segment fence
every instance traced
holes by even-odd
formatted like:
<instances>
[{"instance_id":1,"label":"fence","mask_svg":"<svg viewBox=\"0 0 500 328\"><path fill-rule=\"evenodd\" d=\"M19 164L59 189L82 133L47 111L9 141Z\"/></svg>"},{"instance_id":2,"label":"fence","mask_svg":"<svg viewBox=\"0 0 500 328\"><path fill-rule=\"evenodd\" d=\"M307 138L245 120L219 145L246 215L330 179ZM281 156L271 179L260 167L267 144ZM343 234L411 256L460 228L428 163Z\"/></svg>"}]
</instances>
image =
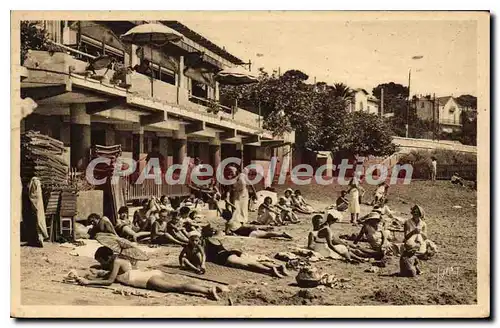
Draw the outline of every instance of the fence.
<instances>
[{"instance_id":1,"label":"fence","mask_svg":"<svg viewBox=\"0 0 500 328\"><path fill-rule=\"evenodd\" d=\"M134 179L128 177L124 177L120 179L120 188L124 191L125 201L130 201L146 199L153 197L159 197L163 195L170 197L184 196L189 195L190 191L189 187L186 185L172 185L168 184L164 181L162 181L162 184L155 184L155 180L145 180L140 184L134 183Z\"/></svg>"}]
</instances>

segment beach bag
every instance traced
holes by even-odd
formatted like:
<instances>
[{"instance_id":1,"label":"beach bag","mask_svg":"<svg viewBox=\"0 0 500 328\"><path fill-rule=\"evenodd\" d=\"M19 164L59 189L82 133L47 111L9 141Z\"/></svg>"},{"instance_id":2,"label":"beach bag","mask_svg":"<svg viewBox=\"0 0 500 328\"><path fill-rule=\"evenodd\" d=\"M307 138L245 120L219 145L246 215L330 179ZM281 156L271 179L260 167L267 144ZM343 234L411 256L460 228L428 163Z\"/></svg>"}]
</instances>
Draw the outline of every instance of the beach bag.
<instances>
[{"instance_id":1,"label":"beach bag","mask_svg":"<svg viewBox=\"0 0 500 328\"><path fill-rule=\"evenodd\" d=\"M316 287L321 284L322 277L318 272L316 268L311 266L307 267L304 267L300 269L296 277L296 281L298 286L302 288L312 288Z\"/></svg>"}]
</instances>

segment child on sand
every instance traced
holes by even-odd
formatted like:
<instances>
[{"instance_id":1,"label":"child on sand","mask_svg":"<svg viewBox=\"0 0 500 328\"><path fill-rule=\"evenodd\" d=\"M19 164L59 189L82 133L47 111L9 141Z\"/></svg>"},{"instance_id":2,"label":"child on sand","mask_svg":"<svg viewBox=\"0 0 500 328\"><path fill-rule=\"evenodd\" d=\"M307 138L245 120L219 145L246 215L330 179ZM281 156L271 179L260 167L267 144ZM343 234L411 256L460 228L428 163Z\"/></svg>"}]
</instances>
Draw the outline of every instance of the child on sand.
<instances>
[{"instance_id":1,"label":"child on sand","mask_svg":"<svg viewBox=\"0 0 500 328\"><path fill-rule=\"evenodd\" d=\"M298 223L299 221L298 217L296 215L288 204L288 203L285 197L280 197L277 206L276 204L276 208L280 210L280 215L282 223L283 222Z\"/></svg>"},{"instance_id":2,"label":"child on sand","mask_svg":"<svg viewBox=\"0 0 500 328\"><path fill-rule=\"evenodd\" d=\"M349 206L349 202L347 198L347 196L348 192L346 190L342 190L341 192L341 196L337 198L336 203L336 208L337 210L342 212L347 210Z\"/></svg>"},{"instance_id":3,"label":"child on sand","mask_svg":"<svg viewBox=\"0 0 500 328\"><path fill-rule=\"evenodd\" d=\"M315 212L314 208L309 204L306 202L302 195L300 190L297 189L292 196L292 204L295 210L301 213L306 214L310 214L314 212Z\"/></svg>"},{"instance_id":4,"label":"child on sand","mask_svg":"<svg viewBox=\"0 0 500 328\"><path fill-rule=\"evenodd\" d=\"M206 258L204 250L201 244L201 235L198 231L194 230L189 233L189 239L188 243L182 250L179 256L179 260L180 266L188 269L200 274L204 274L206 270L205 263Z\"/></svg>"},{"instance_id":5,"label":"child on sand","mask_svg":"<svg viewBox=\"0 0 500 328\"><path fill-rule=\"evenodd\" d=\"M200 228L198 224L195 223L197 211L195 210L191 210L188 206L184 206L179 209L180 225L188 232L190 232L194 230L198 230Z\"/></svg>"},{"instance_id":6,"label":"child on sand","mask_svg":"<svg viewBox=\"0 0 500 328\"><path fill-rule=\"evenodd\" d=\"M171 236L177 240L182 242L183 244L187 244L188 240L188 233L184 227L178 211L173 211L169 213L169 220L167 223L166 232L171 235Z\"/></svg>"},{"instance_id":7,"label":"child on sand","mask_svg":"<svg viewBox=\"0 0 500 328\"><path fill-rule=\"evenodd\" d=\"M115 228L119 236L126 238L131 238L135 243L140 238L146 237L150 235L150 232L144 231L140 231L138 227L134 227L130 221L129 216L129 208L126 206L122 206L118 212L118 217L116 222Z\"/></svg>"},{"instance_id":8,"label":"child on sand","mask_svg":"<svg viewBox=\"0 0 500 328\"><path fill-rule=\"evenodd\" d=\"M403 252L400 258L400 276L405 277L415 277L421 274L421 271L419 265L420 263L416 255L417 250L418 252L418 247L413 247L409 244L405 244Z\"/></svg>"},{"instance_id":9,"label":"child on sand","mask_svg":"<svg viewBox=\"0 0 500 328\"><path fill-rule=\"evenodd\" d=\"M158 218L153 224L151 230L151 244L175 244L185 246L187 243L187 239L186 241L180 240L170 234L167 230L167 222L169 214L168 210L161 210Z\"/></svg>"},{"instance_id":10,"label":"child on sand","mask_svg":"<svg viewBox=\"0 0 500 328\"><path fill-rule=\"evenodd\" d=\"M164 274L159 270L141 271L133 268L129 260L117 257L110 248L103 246L95 252L95 258L100 264L103 269L109 271L109 276L105 279L88 280L81 277L77 277L78 282L82 285L109 286L113 283L117 282L127 286L157 291L164 293L174 292L175 293L193 293L205 295L207 297L215 300L219 300L218 292L223 290L218 287L205 287L193 283L185 284L177 284L166 278Z\"/></svg>"},{"instance_id":11,"label":"child on sand","mask_svg":"<svg viewBox=\"0 0 500 328\"><path fill-rule=\"evenodd\" d=\"M281 225L282 223L280 216L281 212L275 209L272 203L272 198L268 196L264 199L263 203L259 206L258 210L257 223L263 225L272 225L270 224Z\"/></svg>"}]
</instances>

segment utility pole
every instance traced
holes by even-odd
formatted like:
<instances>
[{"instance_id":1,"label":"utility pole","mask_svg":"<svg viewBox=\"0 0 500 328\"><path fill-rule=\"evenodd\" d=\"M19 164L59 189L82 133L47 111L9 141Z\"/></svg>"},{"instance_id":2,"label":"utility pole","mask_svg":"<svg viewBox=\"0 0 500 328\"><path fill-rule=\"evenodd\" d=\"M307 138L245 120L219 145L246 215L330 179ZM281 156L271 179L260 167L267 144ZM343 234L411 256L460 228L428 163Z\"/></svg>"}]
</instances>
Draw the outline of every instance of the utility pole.
<instances>
[{"instance_id":1,"label":"utility pole","mask_svg":"<svg viewBox=\"0 0 500 328\"><path fill-rule=\"evenodd\" d=\"M435 93L433 94L432 107L432 119L433 139L434 141L436 138L436 128L435 105Z\"/></svg>"},{"instance_id":2,"label":"utility pole","mask_svg":"<svg viewBox=\"0 0 500 328\"><path fill-rule=\"evenodd\" d=\"M381 117L383 118L384 112L384 89L382 86L381 91L380 108Z\"/></svg>"},{"instance_id":3,"label":"utility pole","mask_svg":"<svg viewBox=\"0 0 500 328\"><path fill-rule=\"evenodd\" d=\"M408 80L408 96L407 113L406 132L406 138L410 137L409 136L409 117L411 100L410 96L411 92L410 93L411 81L411 69L409 69Z\"/></svg>"}]
</instances>

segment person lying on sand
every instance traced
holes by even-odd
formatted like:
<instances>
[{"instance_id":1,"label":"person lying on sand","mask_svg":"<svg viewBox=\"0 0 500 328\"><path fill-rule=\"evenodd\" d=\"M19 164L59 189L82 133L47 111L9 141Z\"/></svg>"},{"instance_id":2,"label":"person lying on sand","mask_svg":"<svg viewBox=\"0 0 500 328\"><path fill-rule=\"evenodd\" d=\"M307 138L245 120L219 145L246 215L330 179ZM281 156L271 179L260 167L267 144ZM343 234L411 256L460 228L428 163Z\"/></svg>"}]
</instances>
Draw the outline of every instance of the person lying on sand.
<instances>
[{"instance_id":1,"label":"person lying on sand","mask_svg":"<svg viewBox=\"0 0 500 328\"><path fill-rule=\"evenodd\" d=\"M142 238L150 236L150 232L144 231L140 231L139 227L134 227L130 221L129 216L129 208L126 206L122 206L118 212L118 217L116 221L115 229L119 236L126 238L131 238L135 243L140 238Z\"/></svg>"},{"instance_id":2,"label":"person lying on sand","mask_svg":"<svg viewBox=\"0 0 500 328\"><path fill-rule=\"evenodd\" d=\"M318 214L313 216L312 219L313 230L309 232L307 248L321 254L322 256L334 259L344 259L353 263L359 263L364 261L364 259L350 252L346 243L341 240L331 229L331 225L338 221L338 219L330 215L326 222L323 222L323 216Z\"/></svg>"},{"instance_id":3,"label":"person lying on sand","mask_svg":"<svg viewBox=\"0 0 500 328\"><path fill-rule=\"evenodd\" d=\"M244 270L261 273L280 278L282 278L289 275L285 265L278 266L259 262L249 256L245 256L241 251L235 250L230 250L226 249L220 240L214 237L218 232L209 225L202 228L202 236L204 243L205 252L207 261L218 264L223 266L232 267Z\"/></svg>"},{"instance_id":4,"label":"person lying on sand","mask_svg":"<svg viewBox=\"0 0 500 328\"><path fill-rule=\"evenodd\" d=\"M292 209L296 211L303 214L310 214L314 212L315 212L314 208L306 202L301 193L300 190L295 190L295 192L291 195ZM285 198L289 191L288 189L285 193Z\"/></svg>"},{"instance_id":5,"label":"person lying on sand","mask_svg":"<svg viewBox=\"0 0 500 328\"><path fill-rule=\"evenodd\" d=\"M211 287L206 287L192 283L182 284L173 283L171 277L168 278L159 270L142 271L137 269L134 269L130 261L126 259L120 258L108 247L102 246L96 252L94 257L100 264L103 269L109 271L107 278L103 279L88 280L81 277L76 278L81 285L106 286L110 286L112 283L117 282L123 285L132 287L146 289L166 293L179 293L183 294L188 293L202 294L208 298L215 300L219 300L218 292L223 290L217 286Z\"/></svg>"},{"instance_id":6,"label":"person lying on sand","mask_svg":"<svg viewBox=\"0 0 500 328\"><path fill-rule=\"evenodd\" d=\"M179 256L179 260L180 266L188 269L200 274L204 274L206 270L205 264L206 258L203 246L201 244L201 235L199 231L194 230L189 233L189 239L188 243L182 250Z\"/></svg>"},{"instance_id":7,"label":"person lying on sand","mask_svg":"<svg viewBox=\"0 0 500 328\"><path fill-rule=\"evenodd\" d=\"M113 225L110 220L106 216L102 216L102 218L98 213L93 213L88 216L88 220L89 222L92 226L89 231L90 238L94 238L97 233L108 233L116 235L118 235Z\"/></svg>"},{"instance_id":8,"label":"person lying on sand","mask_svg":"<svg viewBox=\"0 0 500 328\"><path fill-rule=\"evenodd\" d=\"M173 244L185 246L187 243L187 237L186 241L177 239L176 237L167 232L167 221L170 213L166 210L161 210L158 218L153 224L151 230L151 244ZM175 212L169 212L174 214Z\"/></svg>"},{"instance_id":9,"label":"person lying on sand","mask_svg":"<svg viewBox=\"0 0 500 328\"><path fill-rule=\"evenodd\" d=\"M285 232L278 232L266 231L256 226L244 224L236 218L232 218L228 216L224 217L227 221L225 227L225 231L226 235L233 235L247 237L259 238L266 239L275 238L279 238L294 239L291 235Z\"/></svg>"}]
</instances>

